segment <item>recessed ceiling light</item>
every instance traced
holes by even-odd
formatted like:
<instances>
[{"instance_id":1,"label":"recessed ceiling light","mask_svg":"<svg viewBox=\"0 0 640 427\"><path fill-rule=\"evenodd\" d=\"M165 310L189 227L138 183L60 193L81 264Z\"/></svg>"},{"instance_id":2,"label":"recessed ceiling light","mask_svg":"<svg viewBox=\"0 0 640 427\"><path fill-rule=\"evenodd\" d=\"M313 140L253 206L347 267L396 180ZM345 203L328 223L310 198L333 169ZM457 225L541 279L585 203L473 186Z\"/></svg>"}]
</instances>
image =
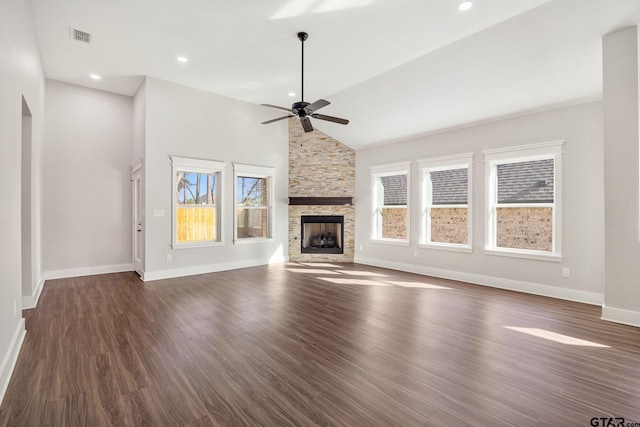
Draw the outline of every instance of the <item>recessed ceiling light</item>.
<instances>
[{"instance_id":1,"label":"recessed ceiling light","mask_svg":"<svg viewBox=\"0 0 640 427\"><path fill-rule=\"evenodd\" d=\"M101 78L101 76L96 74L90 74L89 77L95 80L100 80Z\"/></svg>"},{"instance_id":2,"label":"recessed ceiling light","mask_svg":"<svg viewBox=\"0 0 640 427\"><path fill-rule=\"evenodd\" d=\"M288 96L292 97L296 96L295 92L290 92L289 91Z\"/></svg>"},{"instance_id":3,"label":"recessed ceiling light","mask_svg":"<svg viewBox=\"0 0 640 427\"><path fill-rule=\"evenodd\" d=\"M466 11L470 9L473 5L474 4L470 1L462 1L464 2L460 3L458 7L460 11Z\"/></svg>"},{"instance_id":4,"label":"recessed ceiling light","mask_svg":"<svg viewBox=\"0 0 640 427\"><path fill-rule=\"evenodd\" d=\"M183 56L178 56L177 59L179 62L184 63L188 62L188 58L187 58Z\"/></svg>"}]
</instances>

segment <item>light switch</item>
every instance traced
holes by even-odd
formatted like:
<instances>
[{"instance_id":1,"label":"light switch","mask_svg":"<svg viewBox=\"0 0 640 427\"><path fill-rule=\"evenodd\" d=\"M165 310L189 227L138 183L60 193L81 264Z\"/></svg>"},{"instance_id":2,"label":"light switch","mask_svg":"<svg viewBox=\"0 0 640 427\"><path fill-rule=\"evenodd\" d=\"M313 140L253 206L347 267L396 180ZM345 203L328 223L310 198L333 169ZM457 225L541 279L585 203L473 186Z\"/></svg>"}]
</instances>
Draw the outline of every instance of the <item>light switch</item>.
<instances>
[{"instance_id":1,"label":"light switch","mask_svg":"<svg viewBox=\"0 0 640 427\"><path fill-rule=\"evenodd\" d=\"M159 209L155 209L154 212L154 217L164 217L164 213L165 214L164 210Z\"/></svg>"}]
</instances>

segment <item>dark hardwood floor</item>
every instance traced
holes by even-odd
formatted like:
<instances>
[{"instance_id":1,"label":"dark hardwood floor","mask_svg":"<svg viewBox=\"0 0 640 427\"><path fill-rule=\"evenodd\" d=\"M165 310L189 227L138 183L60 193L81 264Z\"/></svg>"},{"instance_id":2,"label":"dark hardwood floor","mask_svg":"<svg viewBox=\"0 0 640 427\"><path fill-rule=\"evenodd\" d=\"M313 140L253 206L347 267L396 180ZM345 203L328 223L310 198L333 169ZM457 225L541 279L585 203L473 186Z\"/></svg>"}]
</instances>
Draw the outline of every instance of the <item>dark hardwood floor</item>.
<instances>
[{"instance_id":1,"label":"dark hardwood floor","mask_svg":"<svg viewBox=\"0 0 640 427\"><path fill-rule=\"evenodd\" d=\"M592 417L624 417L626 423L640 422L640 329L601 321L597 307L353 264L302 264L291 263L144 283L133 272L47 281L37 308L25 312L28 332L0 412L0 425L17 426L219 426L330 425L361 426L589 426Z\"/></svg>"}]
</instances>

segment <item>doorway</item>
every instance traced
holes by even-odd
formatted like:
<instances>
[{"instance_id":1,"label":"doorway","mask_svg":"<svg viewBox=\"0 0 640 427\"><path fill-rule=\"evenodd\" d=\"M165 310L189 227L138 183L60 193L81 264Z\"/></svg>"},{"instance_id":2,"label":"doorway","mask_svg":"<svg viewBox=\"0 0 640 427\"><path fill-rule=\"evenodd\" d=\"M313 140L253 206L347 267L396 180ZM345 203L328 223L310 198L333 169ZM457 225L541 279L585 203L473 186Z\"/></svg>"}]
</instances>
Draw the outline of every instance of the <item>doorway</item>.
<instances>
[{"instance_id":1,"label":"doorway","mask_svg":"<svg viewBox=\"0 0 640 427\"><path fill-rule=\"evenodd\" d=\"M139 159L131 165L132 201L132 260L133 270L142 278L144 274L144 265L143 261L144 257L144 217L142 175L143 177L143 160Z\"/></svg>"},{"instance_id":2,"label":"doorway","mask_svg":"<svg viewBox=\"0 0 640 427\"><path fill-rule=\"evenodd\" d=\"M22 97L21 141L21 244L21 252L22 294L23 297L33 297L34 290L33 285L32 260L32 150L32 116L31 111L24 97Z\"/></svg>"}]
</instances>

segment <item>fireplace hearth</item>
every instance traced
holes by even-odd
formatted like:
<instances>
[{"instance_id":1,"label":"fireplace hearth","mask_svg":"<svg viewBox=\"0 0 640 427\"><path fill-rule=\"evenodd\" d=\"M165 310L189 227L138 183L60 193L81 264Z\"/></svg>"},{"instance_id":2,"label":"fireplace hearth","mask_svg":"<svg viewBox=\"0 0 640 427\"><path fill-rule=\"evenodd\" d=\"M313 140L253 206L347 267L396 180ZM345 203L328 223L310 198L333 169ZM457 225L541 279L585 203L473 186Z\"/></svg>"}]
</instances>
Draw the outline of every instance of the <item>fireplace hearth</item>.
<instances>
[{"instance_id":1,"label":"fireplace hearth","mask_svg":"<svg viewBox=\"0 0 640 427\"><path fill-rule=\"evenodd\" d=\"M308 215L301 215L301 253L314 254L343 254L344 228L344 216L330 216Z\"/></svg>"}]
</instances>

